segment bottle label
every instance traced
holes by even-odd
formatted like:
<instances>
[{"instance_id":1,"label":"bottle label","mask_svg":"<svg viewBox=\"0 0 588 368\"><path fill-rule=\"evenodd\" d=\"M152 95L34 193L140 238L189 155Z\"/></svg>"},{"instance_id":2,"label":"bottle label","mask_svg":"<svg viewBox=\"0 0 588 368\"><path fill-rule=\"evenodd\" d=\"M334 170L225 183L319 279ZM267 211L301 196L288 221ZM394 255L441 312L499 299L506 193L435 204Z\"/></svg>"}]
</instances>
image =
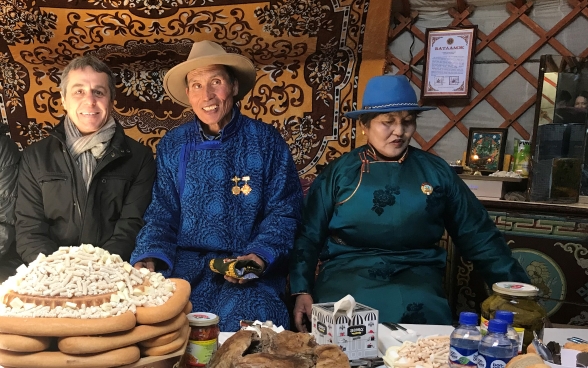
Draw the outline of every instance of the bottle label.
<instances>
[{"instance_id":1,"label":"bottle label","mask_svg":"<svg viewBox=\"0 0 588 368\"><path fill-rule=\"evenodd\" d=\"M213 354L217 349L218 344L216 339L203 341L189 340L188 344L186 348L187 362L187 367L205 367L210 360Z\"/></svg>"},{"instance_id":2,"label":"bottle label","mask_svg":"<svg viewBox=\"0 0 588 368\"><path fill-rule=\"evenodd\" d=\"M457 368L474 367L477 365L478 349L469 349L450 346L449 359L449 364L451 368Z\"/></svg>"},{"instance_id":3,"label":"bottle label","mask_svg":"<svg viewBox=\"0 0 588 368\"><path fill-rule=\"evenodd\" d=\"M513 327L514 329L517 333L519 337L518 340L518 353L519 355L522 354L522 350L524 334L525 329L523 328L517 327Z\"/></svg>"},{"instance_id":4,"label":"bottle label","mask_svg":"<svg viewBox=\"0 0 588 368\"><path fill-rule=\"evenodd\" d=\"M482 316L481 318L480 327L480 332L483 338L488 332L488 323L489 321Z\"/></svg>"},{"instance_id":5,"label":"bottle label","mask_svg":"<svg viewBox=\"0 0 588 368\"><path fill-rule=\"evenodd\" d=\"M479 354L478 357L477 362L478 368L504 368L506 365L511 359L512 358L498 358L486 356L482 354Z\"/></svg>"}]
</instances>

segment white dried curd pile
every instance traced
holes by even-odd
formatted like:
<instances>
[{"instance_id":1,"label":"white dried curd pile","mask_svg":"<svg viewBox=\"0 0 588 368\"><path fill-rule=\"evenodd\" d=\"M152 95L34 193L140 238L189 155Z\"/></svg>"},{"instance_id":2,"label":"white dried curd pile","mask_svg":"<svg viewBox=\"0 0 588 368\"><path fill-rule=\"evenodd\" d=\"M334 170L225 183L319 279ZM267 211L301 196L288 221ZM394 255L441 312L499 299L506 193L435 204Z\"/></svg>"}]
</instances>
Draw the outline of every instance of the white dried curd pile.
<instances>
[{"instance_id":1,"label":"white dried curd pile","mask_svg":"<svg viewBox=\"0 0 588 368\"><path fill-rule=\"evenodd\" d=\"M393 346L388 348L383 358L384 362L387 367L404 368L444 368L448 366L449 343L449 336L430 336L428 337L420 338L415 342L406 341L400 346Z\"/></svg>"},{"instance_id":2,"label":"white dried curd pile","mask_svg":"<svg viewBox=\"0 0 588 368\"><path fill-rule=\"evenodd\" d=\"M144 268L137 270L119 256L88 244L61 248L49 256L41 254L28 266L21 266L15 275L0 286L0 366L28 368L85 368L89 367L108 368L132 364L140 360L141 356L155 356L181 352L185 345L190 331L186 314L193 308L189 300L191 290L190 283L182 279L165 279L163 275Z\"/></svg>"},{"instance_id":3,"label":"white dried curd pile","mask_svg":"<svg viewBox=\"0 0 588 368\"><path fill-rule=\"evenodd\" d=\"M26 317L101 318L119 315L128 311L135 313L137 306L151 307L164 304L171 296L175 289L175 284L161 275L144 268L138 270L122 260L120 256L89 244L84 244L80 246L60 247L59 250L48 256L41 254L28 267L24 265L18 268L16 275L11 277L0 286L0 301L0 315Z\"/></svg>"}]
</instances>

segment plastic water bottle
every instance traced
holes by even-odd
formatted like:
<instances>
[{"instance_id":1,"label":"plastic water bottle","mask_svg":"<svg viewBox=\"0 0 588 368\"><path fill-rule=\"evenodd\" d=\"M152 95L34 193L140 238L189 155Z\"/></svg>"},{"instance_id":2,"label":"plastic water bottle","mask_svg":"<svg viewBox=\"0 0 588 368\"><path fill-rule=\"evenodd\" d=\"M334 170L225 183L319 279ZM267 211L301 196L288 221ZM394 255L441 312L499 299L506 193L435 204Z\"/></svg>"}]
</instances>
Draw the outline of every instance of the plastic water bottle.
<instances>
[{"instance_id":1,"label":"plastic water bottle","mask_svg":"<svg viewBox=\"0 0 588 368\"><path fill-rule=\"evenodd\" d=\"M493 319L488 322L488 334L482 338L479 347L479 353L477 361L478 368L504 368L509 361L513 358L513 344L506 334L507 330L507 324L504 320Z\"/></svg>"},{"instance_id":2,"label":"plastic water bottle","mask_svg":"<svg viewBox=\"0 0 588 368\"><path fill-rule=\"evenodd\" d=\"M514 313L510 311L502 310L496 310L494 318L507 322L507 336L512 342L514 346L513 351L513 357L518 355L518 354L522 353L522 342L521 337L518 332L514 329L513 325L514 317Z\"/></svg>"},{"instance_id":3,"label":"plastic water bottle","mask_svg":"<svg viewBox=\"0 0 588 368\"><path fill-rule=\"evenodd\" d=\"M461 312L460 314L458 327L451 333L450 337L449 368L463 368L467 367L472 368L477 366L478 347L482 336L477 327L478 317L476 313L466 312Z\"/></svg>"}]
</instances>

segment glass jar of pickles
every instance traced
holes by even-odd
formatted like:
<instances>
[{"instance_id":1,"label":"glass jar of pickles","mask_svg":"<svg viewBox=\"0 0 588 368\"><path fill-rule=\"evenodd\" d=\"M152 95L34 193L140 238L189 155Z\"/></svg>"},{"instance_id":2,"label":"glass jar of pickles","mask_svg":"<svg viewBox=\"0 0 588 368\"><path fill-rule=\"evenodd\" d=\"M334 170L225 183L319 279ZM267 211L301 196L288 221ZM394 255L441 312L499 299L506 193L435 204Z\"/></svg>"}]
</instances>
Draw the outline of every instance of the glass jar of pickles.
<instances>
[{"instance_id":1,"label":"glass jar of pickles","mask_svg":"<svg viewBox=\"0 0 588 368\"><path fill-rule=\"evenodd\" d=\"M500 282L493 284L492 289L494 293L483 302L481 306L481 323L480 328L483 334L487 331L488 320L493 319L497 310L503 310L512 311L514 315L513 327L519 333L520 341L522 341L522 352L525 353L528 345L533 341L533 331L541 338L543 338L544 325L546 317L546 313L544 309L537 301L539 289L533 285L515 282Z\"/></svg>"},{"instance_id":2,"label":"glass jar of pickles","mask_svg":"<svg viewBox=\"0 0 588 368\"><path fill-rule=\"evenodd\" d=\"M189 323L191 329L188 344L186 348L185 364L185 368L201 367L205 367L218 347L218 337L220 332L218 324L220 319L216 314L201 312L195 312L187 315Z\"/></svg>"}]
</instances>

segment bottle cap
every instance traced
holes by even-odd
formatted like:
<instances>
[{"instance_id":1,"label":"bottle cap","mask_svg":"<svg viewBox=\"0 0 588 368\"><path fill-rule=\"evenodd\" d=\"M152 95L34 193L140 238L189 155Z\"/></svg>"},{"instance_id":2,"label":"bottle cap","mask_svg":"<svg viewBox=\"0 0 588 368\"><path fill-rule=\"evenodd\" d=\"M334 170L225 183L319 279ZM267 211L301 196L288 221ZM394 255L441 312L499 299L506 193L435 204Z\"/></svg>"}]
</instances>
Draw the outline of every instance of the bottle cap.
<instances>
[{"instance_id":1,"label":"bottle cap","mask_svg":"<svg viewBox=\"0 0 588 368\"><path fill-rule=\"evenodd\" d=\"M492 289L494 291L503 294L522 297L526 296L530 296L534 297L538 295L539 289L533 285L528 284L524 283L514 282L498 282L493 284Z\"/></svg>"},{"instance_id":2,"label":"bottle cap","mask_svg":"<svg viewBox=\"0 0 588 368\"><path fill-rule=\"evenodd\" d=\"M195 312L187 315L188 320L190 326L200 326L200 327L218 324L220 318L216 315L211 313L201 312Z\"/></svg>"},{"instance_id":3,"label":"bottle cap","mask_svg":"<svg viewBox=\"0 0 588 368\"><path fill-rule=\"evenodd\" d=\"M506 322L510 325L513 324L514 320L514 314L512 311L500 310L496 310L494 318L497 319L502 320Z\"/></svg>"},{"instance_id":4,"label":"bottle cap","mask_svg":"<svg viewBox=\"0 0 588 368\"><path fill-rule=\"evenodd\" d=\"M468 312L461 312L459 318L459 324L466 325L477 325L478 320L478 316L476 313Z\"/></svg>"},{"instance_id":5,"label":"bottle cap","mask_svg":"<svg viewBox=\"0 0 588 368\"><path fill-rule=\"evenodd\" d=\"M488 326L488 330L489 332L498 333L506 333L507 329L507 322L497 319L493 319L489 321Z\"/></svg>"}]
</instances>

